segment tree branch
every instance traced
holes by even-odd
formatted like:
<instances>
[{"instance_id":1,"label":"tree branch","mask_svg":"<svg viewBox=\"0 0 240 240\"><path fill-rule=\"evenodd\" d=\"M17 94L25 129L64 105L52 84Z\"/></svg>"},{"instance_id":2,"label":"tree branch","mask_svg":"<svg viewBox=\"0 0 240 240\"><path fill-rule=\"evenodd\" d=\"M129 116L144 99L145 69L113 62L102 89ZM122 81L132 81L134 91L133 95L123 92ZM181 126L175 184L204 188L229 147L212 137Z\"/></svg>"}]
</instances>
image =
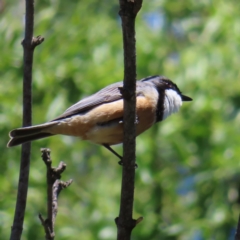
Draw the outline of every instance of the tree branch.
<instances>
[{"instance_id":1,"label":"tree branch","mask_svg":"<svg viewBox=\"0 0 240 240\"><path fill-rule=\"evenodd\" d=\"M26 0L26 5L25 28L25 36L23 42L22 42L24 54L23 55L23 118L23 126L27 126L31 125L32 119L32 76L33 54L35 46L41 43L44 40L41 36L37 37L37 41L33 37L34 15L34 5L33 0ZM19 178L18 191L13 224L10 239L13 240L17 240L21 238L23 226L27 197L28 186L29 174L30 163L31 143L26 143L22 145L21 158Z\"/></svg>"},{"instance_id":2,"label":"tree branch","mask_svg":"<svg viewBox=\"0 0 240 240\"><path fill-rule=\"evenodd\" d=\"M54 227L57 214L58 210L58 204L57 200L60 193L63 189L69 186L72 182L72 180L65 182L59 180L61 177L61 173L66 169L66 165L64 162L60 162L57 168L53 168L51 159L50 154L50 149L42 148L44 149L41 149L42 154L42 158L47 168L47 172L46 176L47 180L47 197L48 201L47 208L48 215L47 219L44 220L41 214L39 214L39 218L44 228L45 232L45 236L46 240L52 240L55 238Z\"/></svg>"},{"instance_id":3,"label":"tree branch","mask_svg":"<svg viewBox=\"0 0 240 240\"><path fill-rule=\"evenodd\" d=\"M122 186L121 193L121 200L119 217L115 219L118 230L118 240L125 240L130 239L131 233L136 224L142 220L134 220L132 217L134 193L135 165L136 167L135 158L135 154L136 144L135 140L136 136L135 124L136 118L136 58L135 35L135 18L142 5L142 0L119 0L120 8L119 14L122 20L123 43L124 53L124 84L122 89L120 89L124 99L124 115L123 119L124 129L123 154Z\"/></svg>"}]
</instances>

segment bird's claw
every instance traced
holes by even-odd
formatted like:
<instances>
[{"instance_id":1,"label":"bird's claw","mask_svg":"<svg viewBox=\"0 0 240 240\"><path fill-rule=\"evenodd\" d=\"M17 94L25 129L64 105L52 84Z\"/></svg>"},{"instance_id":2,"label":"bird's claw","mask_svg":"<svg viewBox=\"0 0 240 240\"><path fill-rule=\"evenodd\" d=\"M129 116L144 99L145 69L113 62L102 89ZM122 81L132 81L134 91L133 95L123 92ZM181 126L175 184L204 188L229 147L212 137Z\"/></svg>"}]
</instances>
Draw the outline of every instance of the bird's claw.
<instances>
[{"instance_id":1,"label":"bird's claw","mask_svg":"<svg viewBox=\"0 0 240 240\"><path fill-rule=\"evenodd\" d=\"M123 161L121 160L122 161L118 161L118 164L121 166L123 166ZM134 167L136 170L138 167L138 166L135 162Z\"/></svg>"}]
</instances>

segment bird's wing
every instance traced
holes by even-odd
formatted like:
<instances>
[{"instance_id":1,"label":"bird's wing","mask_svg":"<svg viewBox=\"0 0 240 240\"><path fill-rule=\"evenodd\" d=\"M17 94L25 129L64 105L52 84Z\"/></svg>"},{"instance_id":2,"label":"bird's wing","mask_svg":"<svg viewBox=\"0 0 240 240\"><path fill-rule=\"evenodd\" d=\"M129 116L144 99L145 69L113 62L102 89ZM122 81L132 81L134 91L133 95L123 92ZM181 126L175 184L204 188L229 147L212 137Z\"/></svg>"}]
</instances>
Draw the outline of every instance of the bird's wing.
<instances>
[{"instance_id":1,"label":"bird's wing","mask_svg":"<svg viewBox=\"0 0 240 240\"><path fill-rule=\"evenodd\" d=\"M112 84L104 88L98 92L92 95L81 100L67 109L64 113L53 120L52 121L58 120L78 114L91 110L91 109L104 103L108 103L122 99L122 95L119 90L119 86L120 87L124 86L122 82L119 82Z\"/></svg>"}]
</instances>

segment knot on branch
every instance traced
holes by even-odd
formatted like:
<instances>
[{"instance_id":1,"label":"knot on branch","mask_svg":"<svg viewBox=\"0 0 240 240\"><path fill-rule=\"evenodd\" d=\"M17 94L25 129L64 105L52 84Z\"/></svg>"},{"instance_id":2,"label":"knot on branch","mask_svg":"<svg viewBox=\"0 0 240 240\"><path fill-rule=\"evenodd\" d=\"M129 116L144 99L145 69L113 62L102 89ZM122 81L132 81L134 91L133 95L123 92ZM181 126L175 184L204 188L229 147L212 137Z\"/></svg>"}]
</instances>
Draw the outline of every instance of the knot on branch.
<instances>
[{"instance_id":1,"label":"knot on branch","mask_svg":"<svg viewBox=\"0 0 240 240\"><path fill-rule=\"evenodd\" d=\"M143 217L142 216L138 218L135 223L135 226L141 222L143 221Z\"/></svg>"},{"instance_id":2,"label":"knot on branch","mask_svg":"<svg viewBox=\"0 0 240 240\"><path fill-rule=\"evenodd\" d=\"M58 180L56 180L53 186L53 195L56 195L58 197L58 196L62 190L68 187L73 181L71 178L70 180L66 181L66 182ZM55 199L56 201L57 199L57 198Z\"/></svg>"},{"instance_id":3,"label":"knot on branch","mask_svg":"<svg viewBox=\"0 0 240 240\"><path fill-rule=\"evenodd\" d=\"M23 39L21 44L23 44L21 45L25 48L28 48L33 50L36 46L41 44L44 40L44 37L40 36L36 36L38 37L33 37L31 41L31 42L25 40L27 39Z\"/></svg>"},{"instance_id":4,"label":"knot on branch","mask_svg":"<svg viewBox=\"0 0 240 240\"><path fill-rule=\"evenodd\" d=\"M44 41L44 37L40 36L36 36L38 37L33 37L32 42L32 46L35 47L38 45L39 45Z\"/></svg>"},{"instance_id":5,"label":"knot on branch","mask_svg":"<svg viewBox=\"0 0 240 240\"><path fill-rule=\"evenodd\" d=\"M117 226L119 232L120 231L122 230L120 229L126 229L130 232L132 231L134 227L138 224L137 221L138 220L132 219L129 221L123 222L122 224L119 220L119 217L117 217L116 219L115 217L115 222Z\"/></svg>"},{"instance_id":6,"label":"knot on branch","mask_svg":"<svg viewBox=\"0 0 240 240\"><path fill-rule=\"evenodd\" d=\"M67 165L65 163L61 161L58 166L59 167L53 168L51 168L52 174L52 176L56 179L54 180L61 179L61 175L64 171L65 170Z\"/></svg>"}]
</instances>

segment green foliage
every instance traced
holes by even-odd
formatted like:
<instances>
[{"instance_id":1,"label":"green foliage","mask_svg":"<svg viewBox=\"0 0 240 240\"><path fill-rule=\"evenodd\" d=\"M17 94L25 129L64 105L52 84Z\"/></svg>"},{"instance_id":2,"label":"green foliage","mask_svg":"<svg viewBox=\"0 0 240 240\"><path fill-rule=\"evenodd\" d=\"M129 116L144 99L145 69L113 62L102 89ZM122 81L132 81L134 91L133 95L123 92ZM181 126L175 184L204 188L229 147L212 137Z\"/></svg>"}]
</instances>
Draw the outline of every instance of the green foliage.
<instances>
[{"instance_id":1,"label":"green foliage","mask_svg":"<svg viewBox=\"0 0 240 240\"><path fill-rule=\"evenodd\" d=\"M145 1L136 22L138 78L158 74L167 76L178 84L183 93L192 97L194 101L190 103L185 103L180 112L149 130L137 138L137 162L139 166L136 173L134 217L144 216L144 221L134 229L132 239L171 240L232 239L237 222L239 211L240 127L240 86L239 82L240 72L239 64L240 58L240 3L235 0L191 1L156 1ZM43 35L46 41L35 49L33 76L33 123L37 124L54 118L69 106L85 96L89 95L109 84L123 79L123 58L121 24L118 14L118 4L107 1L51 1L36 2L35 35ZM44 147L51 148L53 161L56 166L61 159L67 163L67 169L63 176L64 181L73 177L74 183L60 194L59 211L56 223L56 234L58 239L88 239L116 239L116 227L113 219L118 216L121 181L121 169L117 163L117 159L103 148L74 138L58 136L32 143L32 157L28 199L25 223L22 239L43 239L44 233L37 216L39 212L46 216L46 198L45 167L41 160L39 148ZM22 49L24 5L11 2L6 3L0 19L1 50L0 73L1 77L0 94L0 143L1 157L0 180L0 234L2 239L8 239L13 219L19 169L20 147L7 149L8 131L21 125L22 93ZM121 146L115 146L116 151L121 152Z\"/></svg>"}]
</instances>

